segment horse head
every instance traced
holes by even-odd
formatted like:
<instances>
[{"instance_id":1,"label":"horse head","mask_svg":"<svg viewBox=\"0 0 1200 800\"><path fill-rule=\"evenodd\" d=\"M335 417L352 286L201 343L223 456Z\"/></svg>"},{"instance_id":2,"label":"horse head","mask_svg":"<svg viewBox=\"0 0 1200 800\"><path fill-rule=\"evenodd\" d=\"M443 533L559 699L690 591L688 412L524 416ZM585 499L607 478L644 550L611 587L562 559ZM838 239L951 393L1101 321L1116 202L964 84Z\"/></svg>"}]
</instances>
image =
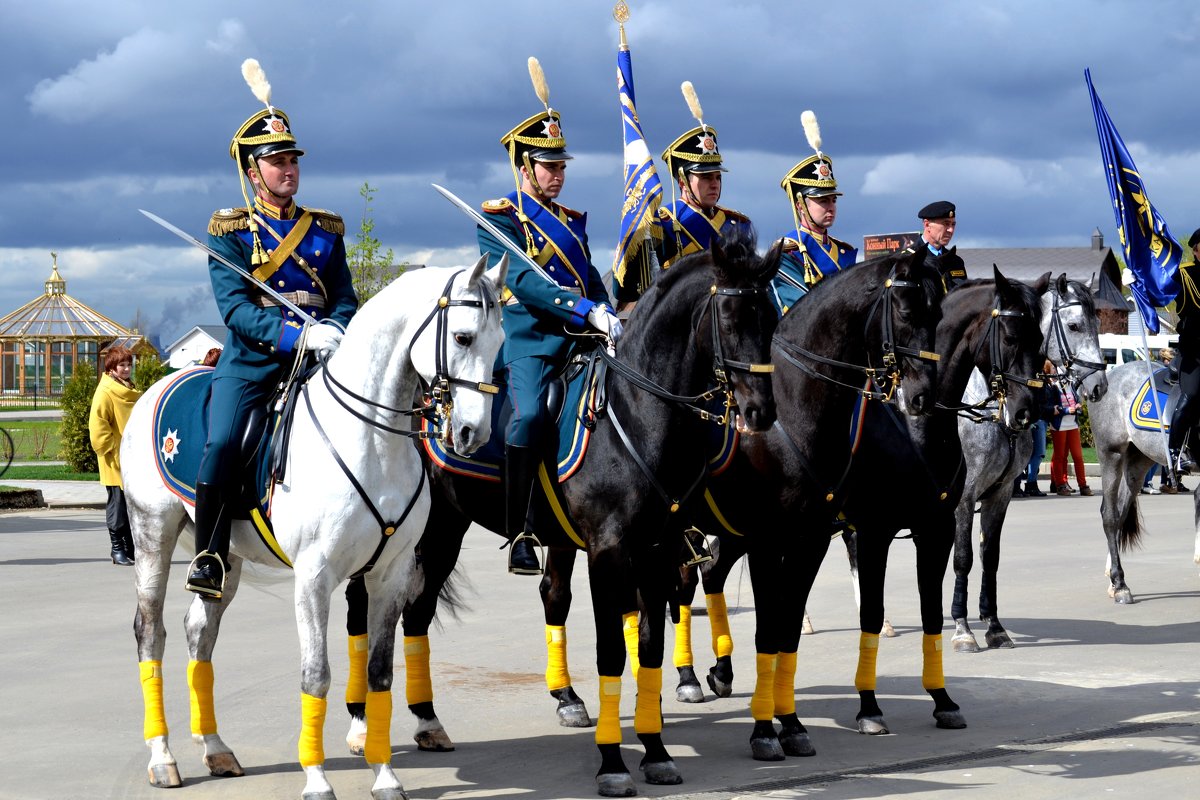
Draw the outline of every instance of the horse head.
<instances>
[{"instance_id":1,"label":"horse head","mask_svg":"<svg viewBox=\"0 0 1200 800\"><path fill-rule=\"evenodd\" d=\"M710 317L707 349L716 369L729 383L739 410L737 425L742 432L761 432L770 428L776 418L770 361L770 342L777 324L777 315L769 300L769 286L779 268L783 244L780 239L763 258L756 255L754 237L744 237L716 244L711 253L715 277L711 298L705 313ZM705 326L702 319L696 329L698 338L705 338ZM696 342L702 349L704 342Z\"/></svg>"},{"instance_id":2,"label":"horse head","mask_svg":"<svg viewBox=\"0 0 1200 800\"><path fill-rule=\"evenodd\" d=\"M1043 381L1039 378L1044 364L1040 296L1046 292L1049 284L1048 276L1043 276L1031 286L1008 280L994 264L995 298L986 346L976 348L976 365L990 380L993 396L1000 400L1003 422L1012 430L1026 430L1037 418L1040 411Z\"/></svg>"},{"instance_id":3,"label":"horse head","mask_svg":"<svg viewBox=\"0 0 1200 800\"><path fill-rule=\"evenodd\" d=\"M933 412L936 396L938 356L934 355L937 326L941 318L942 291L940 277L935 268L925 265L925 251L919 250L915 253L901 253L882 259L885 293L881 297L885 305L878 334L885 361L898 370L897 401L900 409L912 416L926 415Z\"/></svg>"},{"instance_id":4,"label":"horse head","mask_svg":"<svg viewBox=\"0 0 1200 800\"><path fill-rule=\"evenodd\" d=\"M460 455L468 455L487 442L491 434L491 402L497 388L491 384L495 361L505 337L501 324L500 287L504 286L508 265L507 255L489 272L486 254L471 268L455 271L439 293L428 300L432 310L415 332L409 346L410 358L435 409L443 418L447 440Z\"/></svg>"},{"instance_id":5,"label":"horse head","mask_svg":"<svg viewBox=\"0 0 1200 800\"><path fill-rule=\"evenodd\" d=\"M1042 329L1045 346L1045 355L1072 386L1076 393L1093 401L1098 400L1106 393L1108 385L1105 365L1098 340L1099 324L1090 279L1087 284L1068 280L1066 273L1049 282L1049 290L1041 295Z\"/></svg>"}]
</instances>

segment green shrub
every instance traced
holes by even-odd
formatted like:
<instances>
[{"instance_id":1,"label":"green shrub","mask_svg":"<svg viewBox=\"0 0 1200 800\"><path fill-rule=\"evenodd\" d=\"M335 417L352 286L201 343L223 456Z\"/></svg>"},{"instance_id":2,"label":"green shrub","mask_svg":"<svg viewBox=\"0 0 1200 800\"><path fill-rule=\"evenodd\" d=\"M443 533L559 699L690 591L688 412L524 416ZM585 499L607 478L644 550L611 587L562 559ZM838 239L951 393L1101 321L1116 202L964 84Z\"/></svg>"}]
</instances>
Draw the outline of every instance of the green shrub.
<instances>
[{"instance_id":1,"label":"green shrub","mask_svg":"<svg viewBox=\"0 0 1200 800\"><path fill-rule=\"evenodd\" d=\"M167 367L155 353L148 355L140 355L136 357L133 379L134 387L139 391L144 393L147 389L167 373Z\"/></svg>"},{"instance_id":2,"label":"green shrub","mask_svg":"<svg viewBox=\"0 0 1200 800\"><path fill-rule=\"evenodd\" d=\"M87 361L79 361L71 378L64 387L60 402L62 413L62 424L60 442L60 457L75 472L98 472L97 457L91 445L88 425L92 398L98 384L94 365Z\"/></svg>"}]
</instances>

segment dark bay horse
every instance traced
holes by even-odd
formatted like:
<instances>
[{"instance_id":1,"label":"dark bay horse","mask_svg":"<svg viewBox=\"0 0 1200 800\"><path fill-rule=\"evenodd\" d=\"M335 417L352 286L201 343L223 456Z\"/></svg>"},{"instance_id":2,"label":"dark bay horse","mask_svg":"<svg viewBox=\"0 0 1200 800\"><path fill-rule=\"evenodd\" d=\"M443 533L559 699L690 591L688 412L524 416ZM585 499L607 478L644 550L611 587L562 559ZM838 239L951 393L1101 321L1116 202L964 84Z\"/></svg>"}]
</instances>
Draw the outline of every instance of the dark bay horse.
<instances>
[{"instance_id":1,"label":"dark bay horse","mask_svg":"<svg viewBox=\"0 0 1200 800\"><path fill-rule=\"evenodd\" d=\"M1001 535L1016 478L1023 474L1034 449L1031 431L1014 430L993 419L979 419L963 415L958 423L967 469L966 484L956 512L956 532L953 563L956 577L951 610L956 629L951 642L956 652L978 652L980 648L967 620L969 578L973 560L973 526L976 503L979 507L979 553L981 569L979 596L979 619L986 625L985 642L990 649L1015 646L998 617L997 584ZM1092 403L1103 396L1108 386L1098 338L1099 322L1090 285L1068 280L1064 273L1050 283L1041 297L1044 356L1055 366L1058 379L1070 382L1081 397L1086 395ZM981 372L975 370L963 402L970 402L989 393Z\"/></svg>"},{"instance_id":2,"label":"dark bay horse","mask_svg":"<svg viewBox=\"0 0 1200 800\"><path fill-rule=\"evenodd\" d=\"M1121 554L1138 544L1144 532L1138 507L1140 490L1145 474L1153 463L1165 465L1167 459L1166 446L1162 431L1146 425L1135 425L1131 418L1131 407L1141 394L1148 375L1146 361L1137 361L1118 366L1108 373L1108 392L1103 398L1088 405L1089 416L1102 473L1102 496L1101 514L1108 547L1107 574L1109 595L1118 604L1133 603L1133 595L1125 579ZM1196 491L1193 524L1196 532L1193 555L1194 562L1200 565L1200 491ZM1198 441L1195 429L1190 437L1193 442ZM1151 402L1143 397L1142 403Z\"/></svg>"},{"instance_id":3,"label":"dark bay horse","mask_svg":"<svg viewBox=\"0 0 1200 800\"><path fill-rule=\"evenodd\" d=\"M747 433L769 429L775 417L769 365L770 341L777 322L766 289L778 268L778 245L765 258L756 254L752 235L687 258L661 273L639 302L613 358L605 358L607 404L597 412L587 455L579 469L559 487L557 510L552 501L536 511L540 520L553 519L560 513L585 545L596 627L600 696L596 740L602 757L597 784L602 796L633 796L637 789L620 753L621 733L618 713L625 659L622 617L642 605L656 610L658 656L651 645L642 648L634 728L647 753L640 766L649 784L677 784L683 779L662 743L660 706L662 633L668 597L677 585L681 529L670 518L700 486L706 474L712 425L696 406L702 395L731 393ZM436 720L429 681L427 633L440 590L454 567L466 528L474 521L497 533L504 530L502 485L441 470L431 463L432 510L419 550L426 590L404 608L405 660L411 653L422 684L408 687L408 699L430 746L449 746ZM546 607L553 694L574 712L575 721L587 723L587 712L571 687L565 664L565 617L576 545L563 530L538 529L551 554L541 590ZM351 596L351 615L361 616L366 597Z\"/></svg>"}]
</instances>

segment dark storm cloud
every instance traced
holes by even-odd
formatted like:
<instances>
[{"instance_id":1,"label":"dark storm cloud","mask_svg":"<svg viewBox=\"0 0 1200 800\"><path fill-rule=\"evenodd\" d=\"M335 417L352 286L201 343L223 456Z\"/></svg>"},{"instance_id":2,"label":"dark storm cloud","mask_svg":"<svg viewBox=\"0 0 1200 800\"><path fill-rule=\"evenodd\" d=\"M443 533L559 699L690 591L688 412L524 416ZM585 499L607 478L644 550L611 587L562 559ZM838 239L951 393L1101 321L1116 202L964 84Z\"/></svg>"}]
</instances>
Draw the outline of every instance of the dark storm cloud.
<instances>
[{"instance_id":1,"label":"dark storm cloud","mask_svg":"<svg viewBox=\"0 0 1200 800\"><path fill-rule=\"evenodd\" d=\"M162 321L207 281L201 257L183 250L135 211L147 207L199 236L212 209L242 204L227 139L258 106L238 73L243 58L259 58L307 153L300 201L342 212L352 232L363 211L358 191L364 180L376 187L375 234L400 257L464 260L472 244L472 226L427 188L437 180L472 202L512 190L499 139L509 127L539 110L525 67L529 54L541 59L573 153L564 203L589 211L591 241L602 272L610 265L622 173L615 82L616 29L608 0L581 2L547 26L542 2L454 2L412 8L399 3L292 4L285 15L273 7L225 2L185 6L115 1L95 7L53 1L7 10L0 56L0 100L6 110L0 218L0 288L6 301L38 293L48 271L48 250L57 250L73 294L114 303L109 315L128 320L139 304L146 318ZM866 233L915 228L915 209L932 199L950 196L960 207L959 243L1019 246L1083 244L1097 225L1111 241L1113 225L1082 74L1089 65L1102 98L1137 158L1156 202L1178 234L1200 223L1190 178L1199 165L1191 75L1196 75L1200 10L1184 0L1132 3L1104 1L932 3L857 2L830 4L697 0L687 3L632 1L629 32L640 112L653 154L693 124L678 87L692 80L730 166L724 201L754 218L764 239L792 226L778 178L809 151L798 124L801 110L816 110L844 195L834 233L853 242ZM142 285L139 297L105 288L106 270Z\"/></svg>"}]
</instances>

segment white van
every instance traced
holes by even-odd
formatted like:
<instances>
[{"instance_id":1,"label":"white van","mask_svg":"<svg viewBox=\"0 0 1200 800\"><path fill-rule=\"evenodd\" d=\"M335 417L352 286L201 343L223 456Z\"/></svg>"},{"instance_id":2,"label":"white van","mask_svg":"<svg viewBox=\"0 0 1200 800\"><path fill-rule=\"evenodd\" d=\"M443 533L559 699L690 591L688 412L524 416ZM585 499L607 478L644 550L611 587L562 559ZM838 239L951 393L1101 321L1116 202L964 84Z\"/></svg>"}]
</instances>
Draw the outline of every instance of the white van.
<instances>
[{"instance_id":1,"label":"white van","mask_svg":"<svg viewBox=\"0 0 1200 800\"><path fill-rule=\"evenodd\" d=\"M1129 362L1146 358L1145 347L1141 336L1106 333L1098 336L1101 351L1108 370ZM1178 341L1178 334L1147 335L1146 339L1154 356L1153 360L1158 361L1158 351L1164 348L1173 347Z\"/></svg>"}]
</instances>

